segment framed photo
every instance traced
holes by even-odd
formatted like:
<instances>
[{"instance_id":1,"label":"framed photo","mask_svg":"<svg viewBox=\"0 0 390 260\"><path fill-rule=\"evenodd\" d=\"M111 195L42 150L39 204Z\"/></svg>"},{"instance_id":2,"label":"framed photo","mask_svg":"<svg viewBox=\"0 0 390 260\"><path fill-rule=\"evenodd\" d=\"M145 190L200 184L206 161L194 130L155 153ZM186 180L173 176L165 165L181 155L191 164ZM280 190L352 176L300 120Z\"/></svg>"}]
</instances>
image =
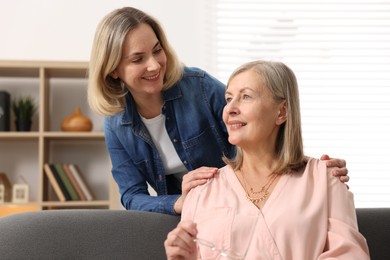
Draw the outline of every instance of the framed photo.
<instances>
[{"instance_id":1,"label":"framed photo","mask_svg":"<svg viewBox=\"0 0 390 260\"><path fill-rule=\"evenodd\" d=\"M12 202L15 203L27 203L28 201L29 186L26 184L15 184L13 185L12 198Z\"/></svg>"}]
</instances>

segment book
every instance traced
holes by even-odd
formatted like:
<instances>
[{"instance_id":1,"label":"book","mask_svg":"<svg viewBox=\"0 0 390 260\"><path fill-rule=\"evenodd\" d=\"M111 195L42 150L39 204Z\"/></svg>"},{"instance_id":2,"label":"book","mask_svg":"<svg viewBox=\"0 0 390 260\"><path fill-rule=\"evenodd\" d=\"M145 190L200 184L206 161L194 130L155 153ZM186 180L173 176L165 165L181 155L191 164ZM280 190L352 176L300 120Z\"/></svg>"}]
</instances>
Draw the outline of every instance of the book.
<instances>
[{"instance_id":1,"label":"book","mask_svg":"<svg viewBox=\"0 0 390 260\"><path fill-rule=\"evenodd\" d=\"M4 193L2 200L4 202L10 202L12 198L12 186L6 174L4 173L0 173L0 183L4 184L3 185L3 189Z\"/></svg>"},{"instance_id":2,"label":"book","mask_svg":"<svg viewBox=\"0 0 390 260\"><path fill-rule=\"evenodd\" d=\"M10 131L10 118L11 112L10 114L11 100L10 95L8 92L1 90L0 91L0 131Z\"/></svg>"},{"instance_id":3,"label":"book","mask_svg":"<svg viewBox=\"0 0 390 260\"><path fill-rule=\"evenodd\" d=\"M55 163L54 166L61 179L64 184L64 185L70 196L71 200L75 201L79 200L79 198L67 175L63 169L62 164L60 163Z\"/></svg>"},{"instance_id":4,"label":"book","mask_svg":"<svg viewBox=\"0 0 390 260\"><path fill-rule=\"evenodd\" d=\"M70 201L71 199L71 198L61 178L59 174L54 165L55 164L49 164L49 166L52 172L55 177L57 182L59 185L65 197L66 201Z\"/></svg>"},{"instance_id":5,"label":"book","mask_svg":"<svg viewBox=\"0 0 390 260\"><path fill-rule=\"evenodd\" d=\"M59 200L59 201L63 202L66 201L65 195L64 194L58 182L57 183L57 179L51 169L48 163L45 163L44 166L44 170L49 180L49 181L53 188Z\"/></svg>"},{"instance_id":6,"label":"book","mask_svg":"<svg viewBox=\"0 0 390 260\"><path fill-rule=\"evenodd\" d=\"M87 200L90 201L91 201L94 199L92 194L90 190L83 179L80 171L77 166L78 165L73 164L69 164L68 166L72 173L75 178L79 184L80 187L85 195Z\"/></svg>"},{"instance_id":7,"label":"book","mask_svg":"<svg viewBox=\"0 0 390 260\"><path fill-rule=\"evenodd\" d=\"M80 186L78 182L74 176L72 172L69 168L68 164L64 163L63 166L63 168L73 186L81 201L86 201L87 199Z\"/></svg>"}]
</instances>

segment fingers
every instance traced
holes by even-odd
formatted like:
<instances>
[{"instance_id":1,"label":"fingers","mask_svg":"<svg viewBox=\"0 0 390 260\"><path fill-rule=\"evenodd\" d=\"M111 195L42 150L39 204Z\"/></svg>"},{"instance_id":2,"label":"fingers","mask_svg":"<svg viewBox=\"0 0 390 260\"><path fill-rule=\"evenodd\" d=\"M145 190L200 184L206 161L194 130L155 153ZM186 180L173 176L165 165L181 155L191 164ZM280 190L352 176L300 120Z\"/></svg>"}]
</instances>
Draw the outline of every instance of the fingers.
<instances>
[{"instance_id":1,"label":"fingers","mask_svg":"<svg viewBox=\"0 0 390 260\"><path fill-rule=\"evenodd\" d=\"M346 167L346 161L342 159L332 158L331 158L327 155L325 154L321 156L321 160L326 160L326 164L328 168L334 168L332 171L333 176L338 176L341 182L345 183L349 181L348 170ZM349 189L348 185L347 186Z\"/></svg>"},{"instance_id":2,"label":"fingers","mask_svg":"<svg viewBox=\"0 0 390 260\"><path fill-rule=\"evenodd\" d=\"M187 259L194 255L196 250L196 242L195 244L194 239L197 233L196 224L190 221L184 221L179 223L177 227L169 233L168 232L167 238L164 243L165 248L168 259L178 259L183 258Z\"/></svg>"},{"instance_id":3,"label":"fingers","mask_svg":"<svg viewBox=\"0 0 390 260\"><path fill-rule=\"evenodd\" d=\"M325 163L327 163L327 167L337 167L341 168L346 167L346 161L342 159L339 159L331 158Z\"/></svg>"},{"instance_id":4,"label":"fingers","mask_svg":"<svg viewBox=\"0 0 390 260\"><path fill-rule=\"evenodd\" d=\"M341 182L345 183L349 181L350 177L349 179L349 176L340 176L339 178Z\"/></svg>"},{"instance_id":5,"label":"fingers","mask_svg":"<svg viewBox=\"0 0 390 260\"><path fill-rule=\"evenodd\" d=\"M212 167L201 167L199 168L194 170L190 172L183 177L183 180L185 177L189 181L193 180L206 179L212 178L214 175L218 170L218 168Z\"/></svg>"},{"instance_id":6,"label":"fingers","mask_svg":"<svg viewBox=\"0 0 390 260\"><path fill-rule=\"evenodd\" d=\"M345 168L337 168L333 169L332 174L334 175L332 176L346 177L344 178L347 182L349 180L348 173L348 169L344 167Z\"/></svg>"},{"instance_id":7,"label":"fingers","mask_svg":"<svg viewBox=\"0 0 390 260\"><path fill-rule=\"evenodd\" d=\"M326 160L326 164L328 168L330 167L334 167L345 168L346 166L346 161L342 159L335 158L331 158L327 155L326 154L322 155L320 159L322 160Z\"/></svg>"},{"instance_id":8,"label":"fingers","mask_svg":"<svg viewBox=\"0 0 390 260\"><path fill-rule=\"evenodd\" d=\"M180 198L176 201L174 205L174 209L177 214L181 214L182 206L184 200L188 193L191 189L203 184L204 184L218 172L218 168L212 167L201 167L192 171L191 171L183 176L182 185L182 194Z\"/></svg>"},{"instance_id":9,"label":"fingers","mask_svg":"<svg viewBox=\"0 0 390 260\"><path fill-rule=\"evenodd\" d=\"M208 181L208 179L192 180L185 180L183 177L182 188L182 194L177 200L174 204L174 209L176 213L177 214L181 214L184 201L189 191L197 186L204 184Z\"/></svg>"},{"instance_id":10,"label":"fingers","mask_svg":"<svg viewBox=\"0 0 390 260\"><path fill-rule=\"evenodd\" d=\"M183 176L182 189L182 193L184 196L193 188L197 186L201 185L205 183L217 173L218 169L214 167L201 167L199 168L194 170L188 173Z\"/></svg>"},{"instance_id":11,"label":"fingers","mask_svg":"<svg viewBox=\"0 0 390 260\"><path fill-rule=\"evenodd\" d=\"M321 156L320 160L328 160L331 158L326 154L325 154Z\"/></svg>"},{"instance_id":12,"label":"fingers","mask_svg":"<svg viewBox=\"0 0 390 260\"><path fill-rule=\"evenodd\" d=\"M185 196L181 195L174 204L174 209L177 215L178 213L179 215L182 213L182 209L184 201Z\"/></svg>"}]
</instances>

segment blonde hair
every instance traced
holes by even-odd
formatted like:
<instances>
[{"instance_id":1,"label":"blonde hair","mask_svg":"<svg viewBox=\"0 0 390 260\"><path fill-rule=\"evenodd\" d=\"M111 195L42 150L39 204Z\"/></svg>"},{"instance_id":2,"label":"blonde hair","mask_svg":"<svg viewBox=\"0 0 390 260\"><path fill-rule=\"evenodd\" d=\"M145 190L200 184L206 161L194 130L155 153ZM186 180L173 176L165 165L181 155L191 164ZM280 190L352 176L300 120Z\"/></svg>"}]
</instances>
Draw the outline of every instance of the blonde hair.
<instances>
[{"instance_id":1,"label":"blonde hair","mask_svg":"<svg viewBox=\"0 0 390 260\"><path fill-rule=\"evenodd\" d=\"M106 116L113 115L123 110L125 105L124 97L127 93L127 89L120 79L115 79L110 75L117 67L121 59L123 45L125 38L129 31L133 30L141 24L147 24L152 28L165 52L167 59L167 65L163 88L166 89L172 86L182 77L183 67L181 63L178 59L173 49L170 45L162 28L158 21L149 15L137 9L130 7L125 7L113 11L104 17L97 28L94 38L89 66L88 99L89 105L96 113Z\"/></svg>"},{"instance_id":2,"label":"blonde hair","mask_svg":"<svg viewBox=\"0 0 390 260\"><path fill-rule=\"evenodd\" d=\"M233 72L228 81L228 86L232 79L239 74L251 69L264 78L266 86L270 92L273 98L277 102L286 101L287 111L287 120L280 126L275 146L275 154L278 164L274 172L278 174L289 172L293 170L297 170L304 166L307 160L304 155L302 135L298 85L294 72L287 66L280 62L265 61L260 60L251 62L242 65ZM226 157L223 158L224 162L230 165L236 170L242 168L243 158L243 154L241 148L237 146L235 157L230 159Z\"/></svg>"}]
</instances>

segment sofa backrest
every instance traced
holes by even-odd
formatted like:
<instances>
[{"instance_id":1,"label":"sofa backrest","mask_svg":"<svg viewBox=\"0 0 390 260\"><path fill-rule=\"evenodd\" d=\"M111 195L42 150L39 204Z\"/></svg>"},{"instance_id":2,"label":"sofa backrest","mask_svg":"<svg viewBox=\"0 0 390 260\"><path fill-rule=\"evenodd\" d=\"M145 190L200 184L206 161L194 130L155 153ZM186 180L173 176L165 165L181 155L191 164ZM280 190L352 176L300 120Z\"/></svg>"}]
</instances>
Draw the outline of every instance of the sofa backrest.
<instances>
[{"instance_id":1,"label":"sofa backrest","mask_svg":"<svg viewBox=\"0 0 390 260\"><path fill-rule=\"evenodd\" d=\"M390 208L356 208L359 230L364 236L366 239L369 247L371 260L381 260L390 259Z\"/></svg>"},{"instance_id":2,"label":"sofa backrest","mask_svg":"<svg viewBox=\"0 0 390 260\"><path fill-rule=\"evenodd\" d=\"M11 259L86 259L110 259L114 260L127 259L149 259L153 260L166 259L163 242L168 234L179 222L180 218L168 215L139 211L111 210L52 210L50 211L38 211L11 215L0 218L0 259L6 260Z\"/></svg>"},{"instance_id":3,"label":"sofa backrest","mask_svg":"<svg viewBox=\"0 0 390 260\"><path fill-rule=\"evenodd\" d=\"M0 259L108 259L153 260L166 259L163 243L167 235L179 222L180 217L140 211L110 210L54 210L50 211L39 211L15 214L0 218ZM390 259L390 208L366 208L357 210L358 223L360 232L366 237L370 249L371 259L376 260Z\"/></svg>"}]
</instances>

